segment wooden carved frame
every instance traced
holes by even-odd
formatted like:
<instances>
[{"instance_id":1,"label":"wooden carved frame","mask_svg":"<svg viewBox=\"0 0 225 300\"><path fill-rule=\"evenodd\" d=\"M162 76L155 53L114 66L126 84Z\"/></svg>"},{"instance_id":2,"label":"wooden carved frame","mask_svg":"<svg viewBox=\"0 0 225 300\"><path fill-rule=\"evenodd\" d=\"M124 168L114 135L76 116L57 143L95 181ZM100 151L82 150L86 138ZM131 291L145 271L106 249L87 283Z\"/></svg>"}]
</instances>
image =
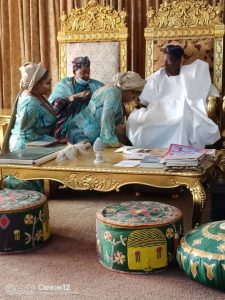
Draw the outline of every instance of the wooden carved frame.
<instances>
[{"instance_id":1,"label":"wooden carved frame","mask_svg":"<svg viewBox=\"0 0 225 300\"><path fill-rule=\"evenodd\" d=\"M127 15L125 11L118 12L109 6L103 6L99 5L97 0L90 0L85 7L72 9L71 13L68 15L64 14L60 17L61 21L61 31L59 31L57 37L59 44L59 77L60 79L66 76L67 65L66 56L66 43L99 42L110 42L115 41L119 42L119 71L122 72L127 70L127 48L128 30L126 26L126 17Z\"/></svg>"},{"instance_id":2,"label":"wooden carved frame","mask_svg":"<svg viewBox=\"0 0 225 300\"><path fill-rule=\"evenodd\" d=\"M207 0L176 0L169 3L166 1L160 5L159 11L155 12L151 6L147 12L147 27L145 28L146 50L146 76L147 76L153 73L153 46L154 40L164 39L172 39L200 37L212 37L214 40L214 67L213 82L220 92L222 91L223 53L223 39L225 32L225 26L222 20L223 5L221 0L215 7L209 4Z\"/></svg>"}]
</instances>

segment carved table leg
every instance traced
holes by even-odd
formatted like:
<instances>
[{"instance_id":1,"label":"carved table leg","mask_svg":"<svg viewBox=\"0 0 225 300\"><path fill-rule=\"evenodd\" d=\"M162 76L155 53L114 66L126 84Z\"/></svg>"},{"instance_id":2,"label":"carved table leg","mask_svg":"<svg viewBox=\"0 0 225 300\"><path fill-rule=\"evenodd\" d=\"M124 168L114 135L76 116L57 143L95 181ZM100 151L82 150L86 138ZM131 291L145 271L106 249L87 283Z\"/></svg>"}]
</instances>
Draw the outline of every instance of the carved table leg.
<instances>
[{"instance_id":1,"label":"carved table leg","mask_svg":"<svg viewBox=\"0 0 225 300\"><path fill-rule=\"evenodd\" d=\"M188 187L192 195L193 199L193 205L192 224L192 228L193 228L198 224L200 224L201 220L202 212L205 204L206 196L205 191L202 185L198 180L193 186Z\"/></svg>"},{"instance_id":2,"label":"carved table leg","mask_svg":"<svg viewBox=\"0 0 225 300\"><path fill-rule=\"evenodd\" d=\"M46 179L44 179L44 193L47 198L49 198L50 192L50 180Z\"/></svg>"}]
</instances>

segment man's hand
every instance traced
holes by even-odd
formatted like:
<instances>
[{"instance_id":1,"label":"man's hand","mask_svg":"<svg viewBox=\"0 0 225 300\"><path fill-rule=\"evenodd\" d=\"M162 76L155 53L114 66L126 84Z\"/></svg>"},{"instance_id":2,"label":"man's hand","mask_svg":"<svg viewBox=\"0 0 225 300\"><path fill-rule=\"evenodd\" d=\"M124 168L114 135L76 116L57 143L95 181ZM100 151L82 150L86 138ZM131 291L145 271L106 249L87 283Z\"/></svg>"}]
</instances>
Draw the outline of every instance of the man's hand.
<instances>
[{"instance_id":1,"label":"man's hand","mask_svg":"<svg viewBox=\"0 0 225 300\"><path fill-rule=\"evenodd\" d=\"M67 144L68 143L68 139L66 138L58 138L58 143L63 144Z\"/></svg>"},{"instance_id":2,"label":"man's hand","mask_svg":"<svg viewBox=\"0 0 225 300\"><path fill-rule=\"evenodd\" d=\"M84 101L88 99L90 99L91 93L90 91L84 91L76 94L74 94L69 97L68 96L69 101L73 102L75 100L79 98L83 98L84 100Z\"/></svg>"}]
</instances>

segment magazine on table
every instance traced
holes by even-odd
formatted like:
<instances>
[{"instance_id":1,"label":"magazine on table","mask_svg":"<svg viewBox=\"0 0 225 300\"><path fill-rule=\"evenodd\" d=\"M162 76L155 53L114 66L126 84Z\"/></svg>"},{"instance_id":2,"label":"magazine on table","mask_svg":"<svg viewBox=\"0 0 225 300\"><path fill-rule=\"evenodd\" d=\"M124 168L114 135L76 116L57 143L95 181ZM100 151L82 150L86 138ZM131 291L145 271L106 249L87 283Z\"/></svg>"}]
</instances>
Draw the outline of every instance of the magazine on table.
<instances>
[{"instance_id":1,"label":"magazine on table","mask_svg":"<svg viewBox=\"0 0 225 300\"><path fill-rule=\"evenodd\" d=\"M182 145L176 144L171 144L168 151L167 152L164 156L163 159L163 161L174 160L193 159L193 160L198 159L199 159L207 153L206 149L197 148L189 146Z\"/></svg>"},{"instance_id":2,"label":"magazine on table","mask_svg":"<svg viewBox=\"0 0 225 300\"><path fill-rule=\"evenodd\" d=\"M3 164L12 164L31 165L40 165L46 162L56 158L57 154L65 147L65 145L61 146L49 147L36 147L26 148L0 155L0 163Z\"/></svg>"},{"instance_id":3,"label":"magazine on table","mask_svg":"<svg viewBox=\"0 0 225 300\"><path fill-rule=\"evenodd\" d=\"M204 160L205 160L207 151L206 149L197 148L189 146L175 144L171 144L169 149L161 161L165 166L166 169L170 169L172 170L186 168L199 169L199 168Z\"/></svg>"}]
</instances>

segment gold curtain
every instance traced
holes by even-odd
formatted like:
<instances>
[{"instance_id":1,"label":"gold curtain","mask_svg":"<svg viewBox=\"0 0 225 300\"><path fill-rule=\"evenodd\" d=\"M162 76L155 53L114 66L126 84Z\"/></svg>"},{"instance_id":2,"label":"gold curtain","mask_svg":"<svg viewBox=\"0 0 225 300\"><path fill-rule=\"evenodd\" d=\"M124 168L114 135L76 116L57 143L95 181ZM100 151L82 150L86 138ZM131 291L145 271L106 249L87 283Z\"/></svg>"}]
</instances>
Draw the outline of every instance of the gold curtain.
<instances>
[{"instance_id":1,"label":"gold curtain","mask_svg":"<svg viewBox=\"0 0 225 300\"><path fill-rule=\"evenodd\" d=\"M14 102L15 97L19 89L20 74L19 69L20 65L28 61L38 62L41 61L51 72L53 84L58 80L58 55L57 32L60 28L60 23L59 18L63 11L69 13L75 6L80 7L88 2L88 0L0 0L0 108L11 108ZM144 77L145 52L144 29L146 26L146 7L153 6L156 10L164 0L99 0L100 4L113 6L116 10L126 9L128 16L127 21L129 33L128 48L128 69L138 72ZM219 0L211 0L210 3L215 5Z\"/></svg>"}]
</instances>

